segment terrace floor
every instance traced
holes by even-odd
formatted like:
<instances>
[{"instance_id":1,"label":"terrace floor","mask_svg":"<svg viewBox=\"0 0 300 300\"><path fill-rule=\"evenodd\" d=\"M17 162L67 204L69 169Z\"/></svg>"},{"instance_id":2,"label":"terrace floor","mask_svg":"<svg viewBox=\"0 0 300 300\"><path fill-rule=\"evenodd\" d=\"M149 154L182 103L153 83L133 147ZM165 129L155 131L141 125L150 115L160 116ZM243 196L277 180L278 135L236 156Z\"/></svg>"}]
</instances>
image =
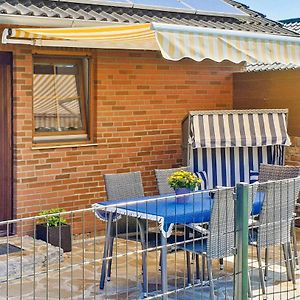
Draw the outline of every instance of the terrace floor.
<instances>
[{"instance_id":1,"label":"terrace floor","mask_svg":"<svg viewBox=\"0 0 300 300\"><path fill-rule=\"evenodd\" d=\"M99 280L104 241L104 237L89 238L77 237L73 242L73 252L62 254L58 248L47 247L47 243L41 242L33 243L33 238L27 237L22 240L24 253L10 254L8 259L6 255L0 256L0 261L13 259L18 262L19 269L15 272L10 271L9 279L0 275L0 299L24 299L28 300L61 299L138 299L142 298L141 254L134 253L138 250L136 243L119 240L115 244L116 255L130 253L124 256L113 260L111 281L105 283L105 289L99 292ZM209 287L194 280L195 285L186 286L186 265L184 251L168 253L168 278L169 290L179 290L169 295L169 299L209 299ZM296 291L291 282L287 282L282 252L278 248L274 248L270 255L270 270L267 283L268 299L300 299L300 269L296 273ZM225 260L225 269L221 272L218 261L214 262L213 271L215 282L215 287L217 299L233 299L233 256ZM159 252L153 251L148 256L149 296L155 296L160 287ZM249 247L249 261L253 294L253 299L262 299L261 291L259 287L258 265L256 259L255 248ZM20 237L12 237L9 242L20 246ZM32 248L35 247L36 264L28 258L33 255ZM300 229L298 229L297 234L300 248ZM41 253L47 254L38 258ZM195 263L191 267L195 269ZM0 243L7 240L4 238Z\"/></svg>"}]
</instances>

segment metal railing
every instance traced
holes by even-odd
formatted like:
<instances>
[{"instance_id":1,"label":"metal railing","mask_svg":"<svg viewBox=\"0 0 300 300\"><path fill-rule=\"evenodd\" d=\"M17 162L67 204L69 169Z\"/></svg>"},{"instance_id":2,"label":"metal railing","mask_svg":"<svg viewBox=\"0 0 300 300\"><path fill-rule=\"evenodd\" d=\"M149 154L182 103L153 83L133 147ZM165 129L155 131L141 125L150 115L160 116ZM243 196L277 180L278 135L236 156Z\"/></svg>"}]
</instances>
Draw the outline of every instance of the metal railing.
<instances>
[{"instance_id":1,"label":"metal railing","mask_svg":"<svg viewBox=\"0 0 300 300\"><path fill-rule=\"evenodd\" d=\"M13 223L17 231L16 235L0 237L0 267L0 294L3 299L71 299L188 299L246 299L245 297L256 299L268 296L272 299L297 299L300 295L300 286L297 276L299 266L296 240L297 230L295 224L299 218L293 211L290 218L287 197L294 193L292 198L296 199L296 182L292 183L287 194L284 181L256 185L240 184L235 188L228 188L206 192L198 192L187 195L159 197L150 197L139 200L121 201L91 208L0 222L0 226L6 226L8 232ZM57 227L43 226L39 223L49 221L53 215L67 219L68 226L59 222ZM253 213L257 193L264 196L257 213ZM271 217L275 212L280 214L281 223ZM279 231L279 235L274 236L275 229ZM275 199L279 208L273 206ZM268 251L264 252L266 243ZM271 204L264 204L272 200Z\"/></svg>"}]
</instances>

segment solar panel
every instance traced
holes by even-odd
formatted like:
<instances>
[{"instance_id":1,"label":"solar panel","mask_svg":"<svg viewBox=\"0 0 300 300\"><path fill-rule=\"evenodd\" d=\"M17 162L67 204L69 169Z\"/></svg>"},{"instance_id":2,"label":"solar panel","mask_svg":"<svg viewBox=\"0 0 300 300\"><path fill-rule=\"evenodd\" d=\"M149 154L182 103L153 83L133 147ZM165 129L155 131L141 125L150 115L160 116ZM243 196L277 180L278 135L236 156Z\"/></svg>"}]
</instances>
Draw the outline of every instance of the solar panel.
<instances>
[{"instance_id":1,"label":"solar panel","mask_svg":"<svg viewBox=\"0 0 300 300\"><path fill-rule=\"evenodd\" d=\"M195 9L192 8L184 4L180 1L176 0L129 0L133 2L133 7L142 8L152 9L159 10L171 11L190 12L188 13L194 12L195 14Z\"/></svg>"},{"instance_id":2,"label":"solar panel","mask_svg":"<svg viewBox=\"0 0 300 300\"><path fill-rule=\"evenodd\" d=\"M187 5L187 7L190 7L194 9L199 13L204 13L202 12L222 15L237 15L244 16L248 15L244 13L240 10L221 0L181 0L182 2L183 3Z\"/></svg>"},{"instance_id":3,"label":"solar panel","mask_svg":"<svg viewBox=\"0 0 300 300\"><path fill-rule=\"evenodd\" d=\"M64 2L82 3L87 4L96 4L112 6L125 7L132 7L133 5L132 1L128 0L64 0ZM52 0L55 1L61 1L59 0Z\"/></svg>"}]
</instances>

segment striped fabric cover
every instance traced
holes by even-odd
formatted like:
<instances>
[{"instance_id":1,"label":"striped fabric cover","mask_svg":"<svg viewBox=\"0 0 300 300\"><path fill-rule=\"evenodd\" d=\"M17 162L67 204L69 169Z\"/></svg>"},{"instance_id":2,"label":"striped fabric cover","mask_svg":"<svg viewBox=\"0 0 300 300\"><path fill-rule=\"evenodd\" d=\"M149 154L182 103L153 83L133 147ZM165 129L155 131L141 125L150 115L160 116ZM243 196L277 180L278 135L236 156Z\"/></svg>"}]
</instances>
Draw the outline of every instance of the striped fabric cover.
<instances>
[{"instance_id":1,"label":"striped fabric cover","mask_svg":"<svg viewBox=\"0 0 300 300\"><path fill-rule=\"evenodd\" d=\"M281 145L289 146L291 143L287 133L286 118L286 114L283 112L269 113L233 113L227 112L218 113L214 112L212 113L206 113L193 115L191 119L191 143L193 148L210 148L233 147L247 147L258 146Z\"/></svg>"},{"instance_id":2,"label":"striped fabric cover","mask_svg":"<svg viewBox=\"0 0 300 300\"><path fill-rule=\"evenodd\" d=\"M249 177L249 183L252 184L258 181L259 171L257 170L250 170Z\"/></svg>"},{"instance_id":3,"label":"striped fabric cover","mask_svg":"<svg viewBox=\"0 0 300 300\"><path fill-rule=\"evenodd\" d=\"M286 64L293 64L300 65L300 42L298 37L283 36L276 34L266 34L237 30L219 29L177 24L157 23L154 22L146 24L134 24L118 26L108 26L72 28L14 28L4 31L2 39L2 43L22 43L31 44L37 46L49 46L95 48L160 50L164 58L170 60L180 60L184 58L190 58L196 61L201 61L205 59L209 59L219 62L227 60L237 63L244 61L251 63L261 62L269 64L275 62Z\"/></svg>"},{"instance_id":4,"label":"striped fabric cover","mask_svg":"<svg viewBox=\"0 0 300 300\"><path fill-rule=\"evenodd\" d=\"M227 59L235 63L243 61L250 62L264 62L269 63L278 62L287 64L294 63L300 66L300 46L298 38L293 38L276 35L256 34L248 32L228 30L189 26L171 24L153 23L152 28L156 30L156 37L161 53L165 59L176 61L187 57L197 61L201 61L206 58L219 62Z\"/></svg>"},{"instance_id":5,"label":"striped fabric cover","mask_svg":"<svg viewBox=\"0 0 300 300\"><path fill-rule=\"evenodd\" d=\"M201 179L200 189L202 190L206 190L208 187L208 179L206 171L199 171L195 173L197 177Z\"/></svg>"},{"instance_id":6,"label":"striped fabric cover","mask_svg":"<svg viewBox=\"0 0 300 300\"><path fill-rule=\"evenodd\" d=\"M209 189L214 188L217 186L233 186L237 183L242 182L250 183L250 170L258 170L261 163L278 164L282 164L284 158L276 156L279 154L284 155L283 146L265 146L261 147L239 147L217 148L205 148L193 149L191 155L191 161L194 172L205 171L208 179L207 188ZM280 150L276 149L278 148L283 148Z\"/></svg>"}]
</instances>

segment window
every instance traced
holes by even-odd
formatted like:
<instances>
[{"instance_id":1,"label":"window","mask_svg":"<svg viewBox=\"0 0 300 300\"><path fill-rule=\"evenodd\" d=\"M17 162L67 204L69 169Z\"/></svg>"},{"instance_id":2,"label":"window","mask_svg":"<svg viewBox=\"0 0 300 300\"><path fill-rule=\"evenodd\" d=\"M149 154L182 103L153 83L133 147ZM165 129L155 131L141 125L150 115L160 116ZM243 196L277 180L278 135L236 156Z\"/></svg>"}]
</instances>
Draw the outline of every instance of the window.
<instances>
[{"instance_id":1,"label":"window","mask_svg":"<svg viewBox=\"0 0 300 300\"><path fill-rule=\"evenodd\" d=\"M32 142L39 143L81 141L85 141L89 140L89 122L88 118L89 114L89 58L71 58L36 56L34 57L33 92L34 137Z\"/></svg>"}]
</instances>

